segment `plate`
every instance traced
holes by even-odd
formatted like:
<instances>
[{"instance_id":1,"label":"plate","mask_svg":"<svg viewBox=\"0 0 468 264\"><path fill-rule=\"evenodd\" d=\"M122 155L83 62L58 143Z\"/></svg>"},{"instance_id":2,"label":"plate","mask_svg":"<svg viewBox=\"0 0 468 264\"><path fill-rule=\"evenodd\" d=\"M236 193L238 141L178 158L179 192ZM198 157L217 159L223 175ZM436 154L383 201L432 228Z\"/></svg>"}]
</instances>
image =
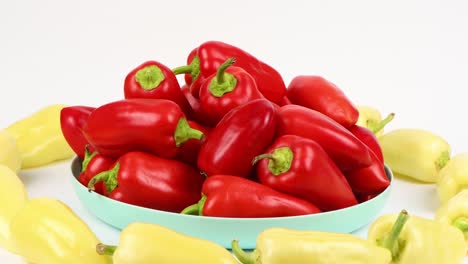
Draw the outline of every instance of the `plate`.
<instances>
[{"instance_id":1,"label":"plate","mask_svg":"<svg viewBox=\"0 0 468 264\"><path fill-rule=\"evenodd\" d=\"M385 165L385 171L391 182L390 186L377 196L370 200L351 207L332 211L309 215L269 218L228 218L185 215L140 207L117 201L101 195L95 192L91 192L77 180L81 169L81 160L77 157L72 160L71 168L73 176L72 180L74 189L81 203L93 214L102 221L120 230L134 222L143 222L161 225L187 235L212 241L230 250L232 239L238 239L241 247L245 249L255 249L257 235L265 229L272 227L280 227L299 230L314 230L330 232L350 233L370 223L382 210L390 194L393 180L393 174L389 168Z\"/></svg>"}]
</instances>

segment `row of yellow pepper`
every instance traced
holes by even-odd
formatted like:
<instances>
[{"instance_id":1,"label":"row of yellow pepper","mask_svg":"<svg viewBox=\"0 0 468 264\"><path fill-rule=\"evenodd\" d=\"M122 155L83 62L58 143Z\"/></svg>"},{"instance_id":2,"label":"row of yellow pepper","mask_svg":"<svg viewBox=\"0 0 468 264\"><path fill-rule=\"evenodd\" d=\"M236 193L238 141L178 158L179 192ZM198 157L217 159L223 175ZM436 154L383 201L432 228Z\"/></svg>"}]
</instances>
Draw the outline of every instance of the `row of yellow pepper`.
<instances>
[{"instance_id":1,"label":"row of yellow pepper","mask_svg":"<svg viewBox=\"0 0 468 264\"><path fill-rule=\"evenodd\" d=\"M460 264L467 250L463 234L452 225L415 216L409 216L404 212L399 215L389 214L382 216L372 223L369 229L368 239L363 239L351 234L346 234L312 231L301 231L276 228L268 228L258 236L256 249L250 254L241 250L237 241L233 241L233 251L235 256L219 245L209 241L187 236L162 226L145 223L132 223L121 232L119 246L109 246L102 244L89 227L67 206L58 200L49 198L39 198L29 199L22 182L10 168L0 164L0 204L0 245L21 256L30 263L41 264L83 263L102 264L199 263L227 264L242 263L246 264L309 263L366 263L383 264L430 263Z\"/></svg>"},{"instance_id":2,"label":"row of yellow pepper","mask_svg":"<svg viewBox=\"0 0 468 264\"><path fill-rule=\"evenodd\" d=\"M435 183L437 193L440 205L436 211L434 216L435 220L444 223L453 225L462 231L468 244L468 153L460 153L451 157L451 148L447 141L441 137L431 132L420 129L396 129L385 134L381 133L376 133L383 152L385 162L392 170L396 176L415 180L419 182L430 183ZM366 126L372 129L372 126L379 123L382 119L379 112L375 108L369 107L359 107L360 113L361 125Z\"/></svg>"},{"instance_id":3,"label":"row of yellow pepper","mask_svg":"<svg viewBox=\"0 0 468 264\"><path fill-rule=\"evenodd\" d=\"M435 183L440 203L443 204L455 195L468 187L468 153L462 153L452 156L451 147L447 141L441 137L429 131L421 129L415 129L404 128L400 129L396 129L384 134L380 131L376 135L381 146L385 162L391 169L396 176L424 183ZM371 128L382 119L378 110L371 107L360 107L360 115L361 125Z\"/></svg>"}]
</instances>

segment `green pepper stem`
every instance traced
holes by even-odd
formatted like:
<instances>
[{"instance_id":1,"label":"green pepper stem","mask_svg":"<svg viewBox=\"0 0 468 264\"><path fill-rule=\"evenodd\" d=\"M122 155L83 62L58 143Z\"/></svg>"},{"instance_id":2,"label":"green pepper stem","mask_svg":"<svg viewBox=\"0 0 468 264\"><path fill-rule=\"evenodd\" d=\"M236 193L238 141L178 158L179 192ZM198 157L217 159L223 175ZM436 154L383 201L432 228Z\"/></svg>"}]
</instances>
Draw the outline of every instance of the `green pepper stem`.
<instances>
[{"instance_id":1,"label":"green pepper stem","mask_svg":"<svg viewBox=\"0 0 468 264\"><path fill-rule=\"evenodd\" d=\"M180 214L195 215L199 215L199 207L198 203L191 205L182 210Z\"/></svg>"},{"instance_id":2,"label":"green pepper stem","mask_svg":"<svg viewBox=\"0 0 468 264\"><path fill-rule=\"evenodd\" d=\"M436 163L435 161L437 171L439 171L446 166L448 162L449 162L451 157L450 158L450 153L449 151L446 151L442 152L436 161Z\"/></svg>"},{"instance_id":3,"label":"green pepper stem","mask_svg":"<svg viewBox=\"0 0 468 264\"><path fill-rule=\"evenodd\" d=\"M294 157L294 153L292 152L291 148L287 147L281 147L276 149L271 153L261 154L255 157L252 161L253 165L261 159L267 158L270 160L268 164L269 171L274 175L277 176L281 174L290 170L292 162Z\"/></svg>"},{"instance_id":4,"label":"green pepper stem","mask_svg":"<svg viewBox=\"0 0 468 264\"><path fill-rule=\"evenodd\" d=\"M466 235L468 232L468 217L463 216L461 217L456 218L452 225L459 229Z\"/></svg>"},{"instance_id":5,"label":"green pepper stem","mask_svg":"<svg viewBox=\"0 0 468 264\"><path fill-rule=\"evenodd\" d=\"M94 191L95 189L95 187L94 187L96 183L102 181L106 182L110 176L110 171L104 171L94 176L89 182L87 186L89 191Z\"/></svg>"},{"instance_id":6,"label":"green pepper stem","mask_svg":"<svg viewBox=\"0 0 468 264\"><path fill-rule=\"evenodd\" d=\"M232 74L225 72L231 65L235 63L235 58L231 58L227 60L221 65L220 65L217 71L216 78L211 79L208 87L208 91L215 97L222 97L224 94L232 92L237 86L237 81L236 77Z\"/></svg>"},{"instance_id":7,"label":"green pepper stem","mask_svg":"<svg viewBox=\"0 0 468 264\"><path fill-rule=\"evenodd\" d=\"M390 113L386 118L374 125L375 126L370 127L371 130L374 134L379 132L380 131L390 122L394 119L395 113Z\"/></svg>"},{"instance_id":8,"label":"green pepper stem","mask_svg":"<svg viewBox=\"0 0 468 264\"><path fill-rule=\"evenodd\" d=\"M102 172L92 177L87 186L89 191L93 191L95 190L94 185L99 182L103 181L105 185L107 193L108 194L114 190L117 186L118 184L117 175L120 167L120 163L116 163L116 164L112 169L105 171Z\"/></svg>"},{"instance_id":9,"label":"green pepper stem","mask_svg":"<svg viewBox=\"0 0 468 264\"><path fill-rule=\"evenodd\" d=\"M105 255L112 256L117 248L116 246L106 245L102 243L100 243L96 245L96 252L100 255Z\"/></svg>"},{"instance_id":10,"label":"green pepper stem","mask_svg":"<svg viewBox=\"0 0 468 264\"><path fill-rule=\"evenodd\" d=\"M218 84L222 84L224 81L224 79L225 71L236 62L236 59L234 58L228 58L224 63L220 65L217 71L216 78Z\"/></svg>"},{"instance_id":11,"label":"green pepper stem","mask_svg":"<svg viewBox=\"0 0 468 264\"><path fill-rule=\"evenodd\" d=\"M238 260L243 264L256 264L256 261L258 257L256 251L251 252L253 253L248 253L243 250L239 245L238 240L233 240L231 243L231 248L233 253Z\"/></svg>"},{"instance_id":12,"label":"green pepper stem","mask_svg":"<svg viewBox=\"0 0 468 264\"><path fill-rule=\"evenodd\" d=\"M402 210L398 216L389 234L380 242L380 246L386 248L390 251L392 255L392 259L395 260L397 259L400 253L401 248L400 247L399 237L403 229L403 228L409 217L408 213L406 210Z\"/></svg>"},{"instance_id":13,"label":"green pepper stem","mask_svg":"<svg viewBox=\"0 0 468 264\"><path fill-rule=\"evenodd\" d=\"M156 88L165 80L165 76L161 69L158 66L154 65L150 65L141 69L136 72L135 77L136 82L140 85L143 90L147 90L148 91L152 90Z\"/></svg>"},{"instance_id":14,"label":"green pepper stem","mask_svg":"<svg viewBox=\"0 0 468 264\"><path fill-rule=\"evenodd\" d=\"M179 120L174 133L174 137L177 148L178 147L185 142L191 139L203 140L204 136L203 132L193 128L191 128L186 118L182 117Z\"/></svg>"},{"instance_id":15,"label":"green pepper stem","mask_svg":"<svg viewBox=\"0 0 468 264\"><path fill-rule=\"evenodd\" d=\"M181 214L199 215L202 216L203 214L203 209L208 196L205 195L203 193L201 199L196 203L198 204L191 205L182 210Z\"/></svg>"},{"instance_id":16,"label":"green pepper stem","mask_svg":"<svg viewBox=\"0 0 468 264\"><path fill-rule=\"evenodd\" d=\"M187 73L191 73L192 69L193 69L192 65L185 65L177 67L172 70L175 75L183 74Z\"/></svg>"},{"instance_id":17,"label":"green pepper stem","mask_svg":"<svg viewBox=\"0 0 468 264\"><path fill-rule=\"evenodd\" d=\"M192 60L189 65L185 65L177 67L172 70L175 75L184 74L182 73L187 73L191 74L192 78L192 81L196 80L198 77L200 73L200 61L198 56L195 56Z\"/></svg>"},{"instance_id":18,"label":"green pepper stem","mask_svg":"<svg viewBox=\"0 0 468 264\"><path fill-rule=\"evenodd\" d=\"M89 146L88 143L85 147L85 153L84 158L82 164L82 168L81 172L84 172L86 169L88 165L91 160L97 153L97 151L94 151L92 154L89 150Z\"/></svg>"},{"instance_id":19,"label":"green pepper stem","mask_svg":"<svg viewBox=\"0 0 468 264\"><path fill-rule=\"evenodd\" d=\"M269 153L264 153L266 154L261 154L253 158L252 163L252 165L255 165L259 160L264 159L266 158L274 161L274 159L273 155Z\"/></svg>"}]
</instances>

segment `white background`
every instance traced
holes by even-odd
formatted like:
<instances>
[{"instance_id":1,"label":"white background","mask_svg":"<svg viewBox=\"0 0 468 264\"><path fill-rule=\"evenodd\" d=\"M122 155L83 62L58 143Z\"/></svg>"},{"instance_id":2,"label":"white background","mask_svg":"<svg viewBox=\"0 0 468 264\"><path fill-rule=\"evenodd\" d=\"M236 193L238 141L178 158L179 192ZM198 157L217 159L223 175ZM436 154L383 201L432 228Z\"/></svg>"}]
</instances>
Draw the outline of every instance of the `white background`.
<instances>
[{"instance_id":1,"label":"white background","mask_svg":"<svg viewBox=\"0 0 468 264\"><path fill-rule=\"evenodd\" d=\"M455 1L365 1L361 0L347 1L205 1L61 1L44 0L40 1L0 1L0 127L5 127L47 105L58 103L95 106L123 98L123 80L130 70L146 60L158 60L171 68L184 64L188 53L203 41L220 40L243 48L274 67L281 73L287 84L297 74L312 74L321 75L337 84L357 104L367 104L379 108L383 114L395 112L396 117L386 130L406 127L427 129L445 138L452 146L453 154L468 151L466 116L468 112L465 95L468 87L468 2L463 0ZM43 196L55 197L67 203L85 220L105 243L118 243L118 232L98 221L83 208L72 191L70 181L69 160L38 169L24 171L19 174L32 197ZM433 186L397 181L389 202L382 212L396 212L404 208L417 215L431 217L438 205ZM0 250L0 263L21 263L18 259ZM364 238L366 227L356 233Z\"/></svg>"}]
</instances>

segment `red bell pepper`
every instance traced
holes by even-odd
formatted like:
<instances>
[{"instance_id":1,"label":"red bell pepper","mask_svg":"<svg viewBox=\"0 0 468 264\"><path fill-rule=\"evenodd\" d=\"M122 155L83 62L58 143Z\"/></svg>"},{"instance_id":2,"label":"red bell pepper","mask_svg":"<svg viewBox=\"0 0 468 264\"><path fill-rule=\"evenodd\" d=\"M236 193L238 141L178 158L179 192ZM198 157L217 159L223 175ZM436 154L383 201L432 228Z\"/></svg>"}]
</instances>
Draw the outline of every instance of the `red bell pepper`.
<instances>
[{"instance_id":1,"label":"red bell pepper","mask_svg":"<svg viewBox=\"0 0 468 264\"><path fill-rule=\"evenodd\" d=\"M359 116L359 111L344 93L343 91L334 84L320 76L302 75L294 78L288 86L287 96L292 103L316 110L328 116L340 124L346 127L356 124Z\"/></svg>"},{"instance_id":2,"label":"red bell pepper","mask_svg":"<svg viewBox=\"0 0 468 264\"><path fill-rule=\"evenodd\" d=\"M208 41L201 44L197 49L196 54L188 65L172 69L176 75L184 73L192 75L192 82L190 86L191 92L195 97L199 97L199 89L204 80L216 72L220 65L224 63L228 58L235 57L237 61L236 65L242 68L250 74L254 78L258 88L264 97L273 102L279 102L286 94L286 87L281 75L274 68L245 51L232 45L218 41Z\"/></svg>"},{"instance_id":3,"label":"red bell pepper","mask_svg":"<svg viewBox=\"0 0 468 264\"><path fill-rule=\"evenodd\" d=\"M253 160L253 164L258 162L257 171L257 176L261 183L278 191L304 199L318 206L321 210L326 211L344 208L357 204L357 201L350 186L345 177L321 146L313 140L293 135L285 135L277 138L267 149L264 154L259 155Z\"/></svg>"},{"instance_id":4,"label":"red bell pepper","mask_svg":"<svg viewBox=\"0 0 468 264\"><path fill-rule=\"evenodd\" d=\"M370 151L372 158L372 164L366 167L357 169L350 171L345 171L344 174L346 176L347 180L354 192L359 193L370 194L374 194L379 193L386 189L390 185L390 181L385 173L384 164L382 163L374 152Z\"/></svg>"},{"instance_id":5,"label":"red bell pepper","mask_svg":"<svg viewBox=\"0 0 468 264\"><path fill-rule=\"evenodd\" d=\"M341 170L351 170L369 166L372 162L372 158L366 145L362 142L344 127L339 124L332 119L321 113L312 109L297 105L285 105L278 112L277 137L288 134L300 136L311 139L319 143Z\"/></svg>"},{"instance_id":6,"label":"red bell pepper","mask_svg":"<svg viewBox=\"0 0 468 264\"><path fill-rule=\"evenodd\" d=\"M93 177L99 173L110 169L114 164L115 160L100 154L95 151L91 153L87 148L86 153L82 163L82 171L78 177L78 181L82 184L87 187L90 181ZM94 187L96 192L102 195L106 195L106 189L103 181L95 183Z\"/></svg>"},{"instance_id":7,"label":"red bell pepper","mask_svg":"<svg viewBox=\"0 0 468 264\"><path fill-rule=\"evenodd\" d=\"M379 160L383 163L384 161L382 150L375 133L380 130L388 123L392 120L395 114L391 113L383 120L375 126L375 130L373 131L365 127L357 126L359 125L354 125L348 128L348 130L365 144L366 144L369 149L374 152Z\"/></svg>"},{"instance_id":8,"label":"red bell pepper","mask_svg":"<svg viewBox=\"0 0 468 264\"><path fill-rule=\"evenodd\" d=\"M376 197L379 194L356 194L356 198L357 197L359 203L363 203L368 201Z\"/></svg>"},{"instance_id":9,"label":"red bell pepper","mask_svg":"<svg viewBox=\"0 0 468 264\"><path fill-rule=\"evenodd\" d=\"M146 61L129 72L125 78L124 89L125 98L129 99L136 98L163 99L174 101L182 110L186 116L190 118L191 111L191 106L181 90L180 86L176 77L170 68L157 61Z\"/></svg>"},{"instance_id":10,"label":"red bell pepper","mask_svg":"<svg viewBox=\"0 0 468 264\"><path fill-rule=\"evenodd\" d=\"M200 104L203 115L207 123L214 127L221 119L224 115L232 109L249 101L264 98L262 94L258 90L255 81L249 73L239 67L231 66L236 62L235 58L231 58L221 65L216 73L208 77L203 83L200 89Z\"/></svg>"},{"instance_id":11,"label":"red bell pepper","mask_svg":"<svg viewBox=\"0 0 468 264\"><path fill-rule=\"evenodd\" d=\"M219 217L253 218L295 216L319 213L321 210L311 203L296 197L279 192L259 183L236 176L226 175L215 175L206 179L203 185L202 190L203 195L199 202L184 209L181 213L186 214Z\"/></svg>"},{"instance_id":12,"label":"red bell pepper","mask_svg":"<svg viewBox=\"0 0 468 264\"><path fill-rule=\"evenodd\" d=\"M95 109L94 107L86 106L70 106L62 109L60 113L60 124L62 133L67 142L71 148L77 155L81 159L83 159L85 155L85 148L89 143L83 134L82 129L86 123L90 115ZM90 151L93 151L94 146L89 146Z\"/></svg>"},{"instance_id":13,"label":"red bell pepper","mask_svg":"<svg viewBox=\"0 0 468 264\"><path fill-rule=\"evenodd\" d=\"M192 120L205 126L209 126L208 125L205 119L201 110L200 101L199 99L194 97L191 93L189 87L186 85L184 85L180 88L187 99L191 107L192 111L190 115Z\"/></svg>"},{"instance_id":14,"label":"red bell pepper","mask_svg":"<svg viewBox=\"0 0 468 264\"><path fill-rule=\"evenodd\" d=\"M212 128L201 125L193 121L188 120L189 126L200 131L204 134L204 138L202 140L194 139L190 139L180 146L180 150L177 159L191 165L195 167L197 166L197 161L199 152L202 146L205 141L210 135Z\"/></svg>"},{"instance_id":15,"label":"red bell pepper","mask_svg":"<svg viewBox=\"0 0 468 264\"><path fill-rule=\"evenodd\" d=\"M104 181L109 198L126 203L138 206L159 210L178 213L186 207L198 201L201 197L201 189L205 177L199 173L196 169L189 165L179 161L170 159L166 159L143 152L128 152L119 158L116 164L112 169L102 172L91 179L88 185L89 190L93 190L94 184L100 181Z\"/></svg>"},{"instance_id":16,"label":"red bell pepper","mask_svg":"<svg viewBox=\"0 0 468 264\"><path fill-rule=\"evenodd\" d=\"M200 150L197 163L200 170L209 176L217 174L224 174L247 177L253 169L251 162L254 157L262 152L271 142L274 136L276 125L276 113L272 103L265 99L258 99L246 103L233 109L224 116L212 131Z\"/></svg>"},{"instance_id":17,"label":"red bell pepper","mask_svg":"<svg viewBox=\"0 0 468 264\"><path fill-rule=\"evenodd\" d=\"M170 100L162 99L126 99L108 103L97 108L90 116L83 130L86 137L99 153L110 157L117 158L126 153L132 151L146 151L165 158L172 158L176 157L182 144L192 138L199 139L203 139L203 133L190 127L183 113L178 105Z\"/></svg>"},{"instance_id":18,"label":"red bell pepper","mask_svg":"<svg viewBox=\"0 0 468 264\"><path fill-rule=\"evenodd\" d=\"M292 103L287 96L284 96L278 103L279 106L282 106L292 104Z\"/></svg>"},{"instance_id":19,"label":"red bell pepper","mask_svg":"<svg viewBox=\"0 0 468 264\"><path fill-rule=\"evenodd\" d=\"M377 138L375 134L370 130L364 127L358 126L359 125L354 125L348 128L348 130L360 140L376 155L379 160L383 163L384 161L382 150Z\"/></svg>"}]
</instances>

